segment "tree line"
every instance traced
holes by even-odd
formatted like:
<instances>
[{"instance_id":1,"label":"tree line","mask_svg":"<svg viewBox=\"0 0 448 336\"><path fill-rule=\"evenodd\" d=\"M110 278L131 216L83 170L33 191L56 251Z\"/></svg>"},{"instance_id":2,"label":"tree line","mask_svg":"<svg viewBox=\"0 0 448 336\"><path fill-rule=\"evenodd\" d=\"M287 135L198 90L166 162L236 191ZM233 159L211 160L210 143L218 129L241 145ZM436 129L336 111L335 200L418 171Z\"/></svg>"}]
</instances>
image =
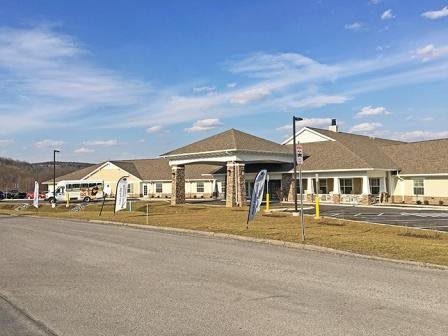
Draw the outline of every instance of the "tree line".
<instances>
[{"instance_id":1,"label":"tree line","mask_svg":"<svg viewBox=\"0 0 448 336\"><path fill-rule=\"evenodd\" d=\"M0 157L0 190L5 191L15 189L25 192L29 192L34 190L34 181L38 181L40 184L40 190L47 190L47 186L42 186L42 182L43 182L53 179L53 162L30 163L9 158L4 158ZM92 165L88 163L70 162L60 162L56 161L56 176L61 176L86 167Z\"/></svg>"}]
</instances>

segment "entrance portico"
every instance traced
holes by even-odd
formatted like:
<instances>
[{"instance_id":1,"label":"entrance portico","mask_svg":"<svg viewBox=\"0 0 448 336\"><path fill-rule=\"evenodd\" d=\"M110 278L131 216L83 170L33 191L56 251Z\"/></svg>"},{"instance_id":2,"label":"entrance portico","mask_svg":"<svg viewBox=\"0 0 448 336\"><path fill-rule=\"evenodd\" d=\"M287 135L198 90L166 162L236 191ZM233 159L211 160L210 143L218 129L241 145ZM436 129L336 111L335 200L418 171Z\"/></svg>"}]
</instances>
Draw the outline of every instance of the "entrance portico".
<instances>
[{"instance_id":1,"label":"entrance portico","mask_svg":"<svg viewBox=\"0 0 448 336\"><path fill-rule=\"evenodd\" d=\"M292 152L287 146L283 146L274 142L233 129L224 132L189 145L172 151L162 155L162 157L167 158L172 169L172 191L171 204L174 205L185 203L185 178L184 169L185 165L191 165L199 163L207 163L222 164L225 169L226 207L242 207L246 205L246 183L245 168L247 164L252 164L261 163L265 164L280 163L292 163Z\"/></svg>"}]
</instances>

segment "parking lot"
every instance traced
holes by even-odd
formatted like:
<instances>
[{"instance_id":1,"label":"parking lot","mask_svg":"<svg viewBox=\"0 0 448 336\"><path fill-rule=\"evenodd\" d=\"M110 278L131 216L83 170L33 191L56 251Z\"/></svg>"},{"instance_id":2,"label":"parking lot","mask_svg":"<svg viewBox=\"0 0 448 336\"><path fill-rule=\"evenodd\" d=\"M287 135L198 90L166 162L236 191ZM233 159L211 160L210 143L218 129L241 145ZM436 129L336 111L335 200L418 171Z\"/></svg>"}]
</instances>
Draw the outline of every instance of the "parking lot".
<instances>
[{"instance_id":1,"label":"parking lot","mask_svg":"<svg viewBox=\"0 0 448 336\"><path fill-rule=\"evenodd\" d=\"M405 226L428 229L434 229L448 232L448 210L427 209L415 208L411 207L407 208L368 207L352 206L343 206L321 205L321 215L324 216L377 223ZM313 213L315 210L309 210L305 213Z\"/></svg>"}]
</instances>

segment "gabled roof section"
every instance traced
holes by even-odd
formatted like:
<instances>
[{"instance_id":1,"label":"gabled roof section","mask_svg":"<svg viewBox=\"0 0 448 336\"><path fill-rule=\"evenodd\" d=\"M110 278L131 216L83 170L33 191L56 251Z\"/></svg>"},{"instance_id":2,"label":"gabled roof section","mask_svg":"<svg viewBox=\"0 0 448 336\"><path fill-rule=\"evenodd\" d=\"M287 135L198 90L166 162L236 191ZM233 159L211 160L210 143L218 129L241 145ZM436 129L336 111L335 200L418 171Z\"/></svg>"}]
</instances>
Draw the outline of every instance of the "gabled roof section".
<instances>
[{"instance_id":1,"label":"gabled roof section","mask_svg":"<svg viewBox=\"0 0 448 336\"><path fill-rule=\"evenodd\" d=\"M403 144L403 142L348 133L338 132L317 128L307 127L306 129L313 131L334 141L325 141L304 143L303 146L306 157L303 168L306 170L358 169L388 169L392 170L397 169L398 165L395 161L382 150L383 147L392 145Z\"/></svg>"},{"instance_id":2,"label":"gabled roof section","mask_svg":"<svg viewBox=\"0 0 448 336\"><path fill-rule=\"evenodd\" d=\"M297 132L296 133L296 137L299 138L306 133L310 133L314 139L312 142L331 141L335 141L332 137L324 134L318 129L314 129L309 127L304 127ZM293 136L290 136L289 138L282 142L282 145L291 144L293 144ZM308 143L312 141L306 142L301 141L303 142L301 143Z\"/></svg>"},{"instance_id":3,"label":"gabled roof section","mask_svg":"<svg viewBox=\"0 0 448 336\"><path fill-rule=\"evenodd\" d=\"M161 155L163 157L167 157L192 154L216 152L235 151L267 153L284 154L290 154L289 150L280 144L275 142L252 135L232 128L232 129L226 131L177 149L171 151Z\"/></svg>"},{"instance_id":4,"label":"gabled roof section","mask_svg":"<svg viewBox=\"0 0 448 336\"><path fill-rule=\"evenodd\" d=\"M132 160L112 161L116 165L144 181L159 180L171 180L171 175L172 171L168 160L164 158L155 158L151 159L142 159ZM212 174L216 171L222 168L222 165L210 164L191 164L185 166L185 175L186 179L205 179L204 175Z\"/></svg>"},{"instance_id":5,"label":"gabled roof section","mask_svg":"<svg viewBox=\"0 0 448 336\"><path fill-rule=\"evenodd\" d=\"M382 149L388 156L396 162L401 174L448 174L448 139L439 139L433 140L385 146Z\"/></svg>"},{"instance_id":6,"label":"gabled roof section","mask_svg":"<svg viewBox=\"0 0 448 336\"><path fill-rule=\"evenodd\" d=\"M56 177L56 182L62 181L65 180L78 180L82 179L101 166L103 164L96 164L70 173L60 176ZM49 180L42 183L52 183L53 180Z\"/></svg>"},{"instance_id":7,"label":"gabled roof section","mask_svg":"<svg viewBox=\"0 0 448 336\"><path fill-rule=\"evenodd\" d=\"M121 160L108 161L85 168L56 178L56 182L64 180L80 180L86 178L91 174L98 170L102 169L106 164L110 163L124 170L128 173L143 181L167 181L171 180L171 168L167 159L161 158L155 158L151 159ZM206 175L213 174L223 168L223 166L218 164L189 164L191 165L186 165L185 172L186 179L206 179L211 177ZM48 181L45 183L50 183L53 181Z\"/></svg>"},{"instance_id":8,"label":"gabled roof section","mask_svg":"<svg viewBox=\"0 0 448 336\"><path fill-rule=\"evenodd\" d=\"M341 141L343 143L352 143L358 141L364 141L368 140L379 145L386 145L401 144L406 143L401 141L368 136L350 133L340 132L335 132L330 130L311 127L307 127L323 135L331 138L337 141Z\"/></svg>"}]
</instances>

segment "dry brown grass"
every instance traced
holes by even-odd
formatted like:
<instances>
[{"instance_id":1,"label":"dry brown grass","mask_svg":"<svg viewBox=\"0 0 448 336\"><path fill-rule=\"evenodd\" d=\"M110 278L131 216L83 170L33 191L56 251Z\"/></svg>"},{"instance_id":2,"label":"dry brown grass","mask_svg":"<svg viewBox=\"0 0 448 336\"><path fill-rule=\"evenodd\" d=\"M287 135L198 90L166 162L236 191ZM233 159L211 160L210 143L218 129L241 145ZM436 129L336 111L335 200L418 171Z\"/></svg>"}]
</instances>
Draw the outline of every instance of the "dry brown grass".
<instances>
[{"instance_id":1,"label":"dry brown grass","mask_svg":"<svg viewBox=\"0 0 448 336\"><path fill-rule=\"evenodd\" d=\"M448 265L448 234L444 233L383 225L360 223L330 218L323 218L318 220L306 215L306 244L321 246L368 255L372 255L397 259L418 261L437 264ZM293 242L301 242L299 223L299 218L281 212L272 214L259 214L246 230L247 209L232 209L221 207L202 205L193 205L171 206L164 202L150 202L149 213L149 225L164 226L225 233ZM37 211L33 209L16 211L0 203L0 213L27 214L39 214L43 216L49 216L82 219L98 219L141 224L146 224L146 203L141 202L133 204L133 212L123 211L113 215L113 207L110 203L104 207L103 215L99 217L99 204L90 205L84 210L78 213L69 212L64 205L59 205L55 210L46 205Z\"/></svg>"}]
</instances>

